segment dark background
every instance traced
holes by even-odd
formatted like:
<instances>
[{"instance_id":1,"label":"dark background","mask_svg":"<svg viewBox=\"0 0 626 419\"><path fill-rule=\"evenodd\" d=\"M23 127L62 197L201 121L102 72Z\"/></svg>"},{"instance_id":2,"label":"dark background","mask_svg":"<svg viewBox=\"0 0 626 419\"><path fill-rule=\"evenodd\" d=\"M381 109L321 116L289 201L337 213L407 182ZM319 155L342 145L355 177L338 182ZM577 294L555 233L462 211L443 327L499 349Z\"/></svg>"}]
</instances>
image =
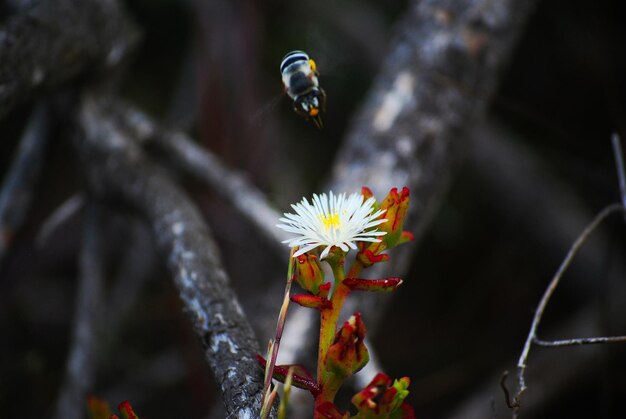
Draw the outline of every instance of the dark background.
<instances>
[{"instance_id":1,"label":"dark background","mask_svg":"<svg viewBox=\"0 0 626 419\"><path fill-rule=\"evenodd\" d=\"M446 418L485 385L492 387L494 417L508 417L497 384L501 371L514 369L539 298L578 233L599 209L620 199L610 140L613 131L626 136L626 15L620 0L588 1L540 1L505 71L487 116L458 140L463 158L457 163L451 186L430 228L416 248L412 268L372 339L387 373L412 377L410 401L419 417ZM224 2L129 0L127 4L144 36L120 83L124 96L170 126L188 131L232 166L248 173L251 181L265 191L280 210L323 186L333 157L383 58L395 24L405 11L405 1L345 1L329 4L312 1L258 1ZM51 413L63 375L71 328L81 230L80 213L66 220L39 245L35 240L50 213L79 189L81 182L69 146L60 138L52 139L33 208L0 267L0 417L41 418ZM103 333L95 392L114 405L128 398L142 417L203 417L218 400L208 366L161 261L156 260L147 234L140 226L131 232L122 221L109 225L107 317L112 326ZM591 312L602 335L626 334L625 232L624 220L614 216L605 224L569 270L548 309L539 334L548 338L576 337L558 335L559 325ZM534 368L533 360L550 351L559 351L558 362L580 373L550 389L552 395L522 417L620 418L626 393L626 345L556 349L534 348L528 362L530 394L560 370L556 364ZM260 238L210 192L190 181L187 186L219 240L226 266L249 314L254 313L254 273L281 261L262 255ZM321 132L292 113L289 99L283 96L278 66L284 53L303 48L317 61L329 102ZM0 167L7 168L30 109L26 104L1 122ZM131 293L113 279L134 274L145 278L138 297L126 308L120 297ZM593 353L593 362L580 365L580 352Z\"/></svg>"}]
</instances>

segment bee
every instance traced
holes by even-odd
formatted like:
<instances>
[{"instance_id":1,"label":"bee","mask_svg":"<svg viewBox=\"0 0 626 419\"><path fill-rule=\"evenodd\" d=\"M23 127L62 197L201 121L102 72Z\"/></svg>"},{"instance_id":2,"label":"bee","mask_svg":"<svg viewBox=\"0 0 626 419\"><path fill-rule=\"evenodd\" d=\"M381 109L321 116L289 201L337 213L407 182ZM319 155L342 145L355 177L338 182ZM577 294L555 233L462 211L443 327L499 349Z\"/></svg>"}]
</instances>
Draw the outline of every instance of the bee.
<instances>
[{"instance_id":1,"label":"bee","mask_svg":"<svg viewBox=\"0 0 626 419\"><path fill-rule=\"evenodd\" d=\"M326 94L319 84L317 67L315 61L302 51L292 51L285 55L280 65L280 71L285 91L293 101L294 111L308 120L312 120L319 129L323 126L320 113L325 110L326 98Z\"/></svg>"}]
</instances>

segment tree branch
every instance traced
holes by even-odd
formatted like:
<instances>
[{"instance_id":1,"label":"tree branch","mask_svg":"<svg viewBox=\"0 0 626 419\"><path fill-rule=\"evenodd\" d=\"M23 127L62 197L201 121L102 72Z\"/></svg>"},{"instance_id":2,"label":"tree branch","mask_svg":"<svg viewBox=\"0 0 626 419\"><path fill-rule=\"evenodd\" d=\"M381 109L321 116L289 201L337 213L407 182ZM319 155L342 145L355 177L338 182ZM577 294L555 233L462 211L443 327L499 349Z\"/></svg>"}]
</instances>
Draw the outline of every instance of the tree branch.
<instances>
[{"instance_id":1,"label":"tree branch","mask_svg":"<svg viewBox=\"0 0 626 419\"><path fill-rule=\"evenodd\" d=\"M340 191L358 190L362 185L370 186L377 196L384 196L391 187L409 186L411 193L411 203L405 229L414 232L417 241L428 225L447 187L453 162L457 160L466 146L463 142L464 132L483 114L497 84L500 72L509 57L534 2L475 0L463 2L429 0L412 2L384 64L336 159L331 184L332 189ZM370 273L376 277L401 276L408 270L412 246L395 249L390 264L379 264L381 270ZM354 307L377 307L366 302L373 297L362 293L348 302ZM368 317L368 329L372 330L380 314L371 312Z\"/></svg>"},{"instance_id":2,"label":"tree branch","mask_svg":"<svg viewBox=\"0 0 626 419\"><path fill-rule=\"evenodd\" d=\"M229 279L221 264L218 250L201 215L188 199L170 179L164 175L145 157L140 149L103 109L102 103L92 98L85 98L81 106L79 121L82 132L76 142L90 190L99 196L111 200L118 200L136 210L149 224L160 252L166 260L195 331L204 346L206 358L214 374L228 413L238 417L256 417L261 407L262 372L254 358L259 349L252 330L229 284Z\"/></svg>"},{"instance_id":3,"label":"tree branch","mask_svg":"<svg viewBox=\"0 0 626 419\"><path fill-rule=\"evenodd\" d=\"M536 254L549 254L557 260L561 260L563 249L568 249L594 215L589 211L579 195L572 190L572 185L566 184L557 177L553 169L527 146L529 139L516 133L497 121L492 115L475 126L471 133L471 142L466 161L470 172L477 175L484 197L502 216L513 220L521 229L529 234L531 241L541 247ZM603 247L608 241L601 230L591 240L592 245L579 254L576 271L572 271L570 286L581 296L585 296L597 288L597 283L591 279L603 266Z\"/></svg>"},{"instance_id":4,"label":"tree branch","mask_svg":"<svg viewBox=\"0 0 626 419\"><path fill-rule=\"evenodd\" d=\"M138 37L135 29L117 1L111 0L39 0L19 14L11 17L0 29L0 118L6 115L14 106L27 100L36 91L49 91L69 80L87 71L108 70L118 65L121 59L134 44Z\"/></svg>"},{"instance_id":5,"label":"tree branch","mask_svg":"<svg viewBox=\"0 0 626 419\"><path fill-rule=\"evenodd\" d=\"M526 389L525 376L526 363L532 344L537 338L537 329L552 295L556 289L564 272L569 266L574 257L580 248L585 242L591 233L610 215L616 212L626 213L625 208L620 204L613 204L603 209L584 230L571 247L545 291L535 312L531 326L521 354L517 364L518 374L518 389L512 403L514 408L519 408L520 404L520 398Z\"/></svg>"},{"instance_id":6,"label":"tree branch","mask_svg":"<svg viewBox=\"0 0 626 419\"><path fill-rule=\"evenodd\" d=\"M86 209L82 248L80 256L80 281L77 293L74 317L74 327L71 347L66 366L66 374L57 403L55 415L55 419L79 419L83 417L85 402L87 394L92 388L96 366L97 344L97 336L103 307L102 294L103 280L102 221L99 215L99 210L92 205Z\"/></svg>"},{"instance_id":7,"label":"tree branch","mask_svg":"<svg viewBox=\"0 0 626 419\"><path fill-rule=\"evenodd\" d=\"M450 147L450 140L464 137L462 131L470 126L475 118L481 116L497 84L499 74L512 50L534 2L475 0L463 2L429 0L411 2L406 17L397 30L399 34L393 43L382 70L352 126L351 130L336 159L331 184L333 188L341 191L358 189L363 185L369 185L377 195L384 195L393 186L411 185L414 198L411 203L413 217L422 218L432 198L440 188L454 156L458 155L462 146Z\"/></svg>"},{"instance_id":8,"label":"tree branch","mask_svg":"<svg viewBox=\"0 0 626 419\"><path fill-rule=\"evenodd\" d=\"M533 343L539 346L550 347L558 347L573 346L593 344L616 343L622 343L626 342L626 336L613 336L611 337L600 337L580 338L557 340L542 340L535 337L533 340Z\"/></svg>"},{"instance_id":9,"label":"tree branch","mask_svg":"<svg viewBox=\"0 0 626 419\"><path fill-rule=\"evenodd\" d=\"M44 160L49 121L45 105L40 104L35 109L29 120L12 165L5 176L5 180L0 191L0 262L6 252L14 235L21 226L28 211Z\"/></svg>"},{"instance_id":10,"label":"tree branch","mask_svg":"<svg viewBox=\"0 0 626 419\"><path fill-rule=\"evenodd\" d=\"M528 371L529 379L533 384L524 395L524 417L532 417L538 413L545 412L546 405L573 387L597 377L599 358L607 352L596 346L582 350L558 351L549 350L537 351L533 359L532 367ZM502 390L499 386L502 368L494 368L495 372L484 379L482 384L476 382L476 391L463 402L454 407L453 411L447 413L444 417L448 419L482 419L493 416L493 405L495 401L497 417L511 417L511 412L505 404ZM565 336L578 335L599 335L606 331L599 326L603 322L598 305L590 305L582 308L556 327L546 331L551 335ZM626 311L623 305L617 307L615 327L622 328L626 326ZM515 389L510 396L515 396ZM512 360L506 364L516 363Z\"/></svg>"},{"instance_id":11,"label":"tree branch","mask_svg":"<svg viewBox=\"0 0 626 419\"><path fill-rule=\"evenodd\" d=\"M623 155L621 147L620 139L619 135L615 133L611 138L618 179L620 194L622 204L626 209L626 172L623 159Z\"/></svg>"},{"instance_id":12,"label":"tree branch","mask_svg":"<svg viewBox=\"0 0 626 419\"><path fill-rule=\"evenodd\" d=\"M211 151L201 147L185 134L179 131L169 131L164 129L146 114L136 108L121 102L111 102L108 109L131 134L135 138L141 143L154 147L180 170L209 187L236 210L243 218L249 221L262 236L266 238L274 253L286 260L289 251L287 247L280 242L288 237L279 229L274 227L280 215L270 204L264 193L257 188L250 182L245 174L228 167Z\"/></svg>"}]
</instances>

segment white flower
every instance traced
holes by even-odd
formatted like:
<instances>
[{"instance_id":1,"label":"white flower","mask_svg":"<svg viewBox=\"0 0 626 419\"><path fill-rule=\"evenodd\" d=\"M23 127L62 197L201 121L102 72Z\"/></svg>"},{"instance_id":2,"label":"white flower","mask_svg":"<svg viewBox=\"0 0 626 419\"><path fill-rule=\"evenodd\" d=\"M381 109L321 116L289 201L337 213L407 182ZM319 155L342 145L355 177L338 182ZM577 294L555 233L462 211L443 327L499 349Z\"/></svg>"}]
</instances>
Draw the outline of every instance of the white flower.
<instances>
[{"instance_id":1,"label":"white flower","mask_svg":"<svg viewBox=\"0 0 626 419\"><path fill-rule=\"evenodd\" d=\"M374 198L371 197L364 202L364 197L358 193L354 193L346 197L346 193L335 196L331 190L328 196L324 194L318 195L314 193L312 205L305 197L300 203L291 206L295 210L295 214L285 213L283 218L278 219L285 224L276 224L280 228L288 232L297 234L297 237L282 241L291 247L300 246L294 257L298 256L319 246L326 246L319 257L326 258L332 246L337 246L347 253L350 248L355 249L357 241L378 242L382 241L376 237L386 234L386 232L377 231L374 227L388 220L378 218L385 210L373 211Z\"/></svg>"}]
</instances>

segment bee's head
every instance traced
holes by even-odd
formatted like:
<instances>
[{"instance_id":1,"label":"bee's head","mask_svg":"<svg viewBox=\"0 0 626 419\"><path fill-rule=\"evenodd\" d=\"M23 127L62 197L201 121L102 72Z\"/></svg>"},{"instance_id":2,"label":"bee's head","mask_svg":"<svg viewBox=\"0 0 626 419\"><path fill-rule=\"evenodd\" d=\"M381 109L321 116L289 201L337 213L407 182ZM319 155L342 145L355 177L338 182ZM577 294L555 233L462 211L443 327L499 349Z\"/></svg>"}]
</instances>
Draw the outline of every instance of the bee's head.
<instances>
[{"instance_id":1,"label":"bee's head","mask_svg":"<svg viewBox=\"0 0 626 419\"><path fill-rule=\"evenodd\" d=\"M314 90L304 95L298 96L294 102L294 110L303 117L308 120L312 120L318 128L322 127L321 113L324 108L324 94L321 90Z\"/></svg>"}]
</instances>

